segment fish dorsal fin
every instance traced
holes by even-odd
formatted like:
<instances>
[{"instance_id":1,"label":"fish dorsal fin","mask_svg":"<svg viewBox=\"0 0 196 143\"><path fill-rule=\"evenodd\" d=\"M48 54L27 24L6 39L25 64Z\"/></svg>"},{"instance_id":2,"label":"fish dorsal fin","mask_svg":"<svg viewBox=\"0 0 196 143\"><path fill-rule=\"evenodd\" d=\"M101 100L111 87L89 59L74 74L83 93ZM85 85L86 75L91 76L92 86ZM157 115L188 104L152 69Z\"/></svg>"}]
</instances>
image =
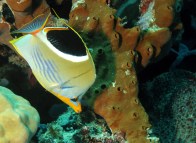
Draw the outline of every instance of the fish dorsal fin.
<instances>
[{"instance_id":1,"label":"fish dorsal fin","mask_svg":"<svg viewBox=\"0 0 196 143\"><path fill-rule=\"evenodd\" d=\"M46 14L42 14L33 19L32 21L26 24L19 29L15 31L12 32L12 34L17 33L25 33L30 34L28 33L32 34L36 33L42 30L46 24L51 13L47 14L46 16Z\"/></svg>"}]
</instances>

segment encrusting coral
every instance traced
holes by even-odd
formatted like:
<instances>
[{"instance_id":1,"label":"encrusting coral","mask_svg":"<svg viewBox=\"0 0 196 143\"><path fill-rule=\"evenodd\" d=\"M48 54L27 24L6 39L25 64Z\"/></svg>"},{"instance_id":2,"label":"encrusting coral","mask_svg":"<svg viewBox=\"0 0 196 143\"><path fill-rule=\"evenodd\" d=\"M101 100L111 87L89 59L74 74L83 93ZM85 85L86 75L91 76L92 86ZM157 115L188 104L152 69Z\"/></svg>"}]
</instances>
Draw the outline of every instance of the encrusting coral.
<instances>
[{"instance_id":1,"label":"encrusting coral","mask_svg":"<svg viewBox=\"0 0 196 143\"><path fill-rule=\"evenodd\" d=\"M18 1L12 0L6 0L7 3L11 9L14 16L14 26L13 23L9 23L9 21L6 21L5 17L3 17L3 22L0 23L0 43L4 44L8 46L13 49L12 45L8 42L13 39L9 31L10 31L11 27L19 28L23 26L25 24L29 22L35 17L41 14L48 13L50 10L48 5L45 0L40 0L42 1L36 0L32 2L32 0L22 0Z\"/></svg>"},{"instance_id":2,"label":"encrusting coral","mask_svg":"<svg viewBox=\"0 0 196 143\"><path fill-rule=\"evenodd\" d=\"M155 15L154 16L155 21L152 21L151 26L143 30L140 25L130 28L124 28L122 24L122 19L115 18L115 10L108 6L105 0L99 1L101 0L84 0L86 1L75 2L70 15L69 24L73 26L78 31L95 36L97 36L99 32L103 32L111 43L112 52L114 53L115 61L115 78L106 90L104 90L97 98L94 104L94 108L95 112L105 118L106 121L113 132L121 131L126 135L126 139L130 142L141 143L149 141L146 139L147 133L146 129L150 127L148 117L138 99L138 83L136 74L135 65L139 63L139 66L144 67L152 61L166 54L170 46L166 47L164 45L169 42L172 32L168 27L173 23L174 16L174 12L172 8L174 5L175 1L161 1L157 0L149 2L154 2ZM163 9L168 14L166 18L160 14L159 9ZM141 1L141 4L145 4L146 1ZM146 12L143 7L143 11L143 15ZM148 6L146 5L146 10L148 10ZM99 45L104 49L106 47ZM94 47L92 45L88 47ZM166 48L163 51L162 48Z\"/></svg>"},{"instance_id":3,"label":"encrusting coral","mask_svg":"<svg viewBox=\"0 0 196 143\"><path fill-rule=\"evenodd\" d=\"M113 133L120 132L124 134L128 142L141 143L146 143L151 141L147 139L147 129L151 126L148 119L148 116L145 112L138 98L138 87L137 70L147 66L151 62L156 61L166 54L172 42L171 38L174 30L178 29L178 22L174 23L175 12L174 7L177 0L141 0L140 5L135 9L139 9L141 15L136 25L130 28L124 28L123 19L118 18L115 16L116 10L112 8L107 4L108 0L72 0L72 8L69 17L69 24L77 31L82 34L82 36L94 55L95 65L97 69L97 75L99 75L100 69L99 63L106 67L103 71L102 77L97 76L97 80L101 79L108 79L103 75L110 70L106 69L110 68L110 64L114 64L114 70L110 74L115 77L106 82L108 83L102 85L103 89L93 104L95 112L104 118L111 129ZM22 12L18 12L12 4L13 3L8 3L14 13L16 19L15 24L17 28L21 27L21 24L29 22L35 15L38 15L48 10L48 7L44 0L40 2L42 3L33 11L28 7L32 7L31 1L27 0L25 7ZM114 63L98 58L100 53L106 55L112 55ZM94 43L98 43L95 41L89 41L95 38L102 39L98 42L99 46L94 47ZM146 19L151 18L147 26L143 25ZM105 40L110 43L106 45ZM165 11L165 15L161 13ZM24 17L20 17L21 13ZM97 55L94 53L98 51Z\"/></svg>"},{"instance_id":4,"label":"encrusting coral","mask_svg":"<svg viewBox=\"0 0 196 143\"><path fill-rule=\"evenodd\" d=\"M15 24L16 28L19 28L26 23L27 23L33 19L35 17L41 14L42 14L46 13L50 11L49 7L45 0L33 0L35 1L29 0L21 0L17 1L13 0L6 0L7 3L10 7L14 15L15 20Z\"/></svg>"},{"instance_id":5,"label":"encrusting coral","mask_svg":"<svg viewBox=\"0 0 196 143\"><path fill-rule=\"evenodd\" d=\"M196 96L196 74L183 70L174 70L176 71L168 72L164 73L156 77L151 81L145 83L141 85L140 95L143 100L143 104L151 120L153 133L159 136L160 142L167 143L179 143L181 142L194 143L196 138L196 134L195 132L196 128L195 123L196 101L195 94ZM175 84L179 82L181 84Z\"/></svg>"},{"instance_id":6,"label":"encrusting coral","mask_svg":"<svg viewBox=\"0 0 196 143\"><path fill-rule=\"evenodd\" d=\"M39 124L40 120L40 118L38 112L32 107L28 101L21 97L16 95L12 92L6 88L0 86L0 143L5 143L9 142L18 143L25 143L29 142L32 137L35 133Z\"/></svg>"},{"instance_id":7,"label":"encrusting coral","mask_svg":"<svg viewBox=\"0 0 196 143\"><path fill-rule=\"evenodd\" d=\"M92 110L84 108L84 112L82 112L79 114L75 113L72 109L68 107L68 108L64 107L64 108L66 112L59 116L58 115L58 119L51 123L47 124L48 125L42 124L40 125L40 129L37 134L38 140L39 143L52 143L56 142L61 143L67 142L65 143L124 143L126 142L124 138L123 134L118 133L114 134L111 134L110 130L108 129L107 125L104 120L104 119L94 113Z\"/></svg>"}]
</instances>

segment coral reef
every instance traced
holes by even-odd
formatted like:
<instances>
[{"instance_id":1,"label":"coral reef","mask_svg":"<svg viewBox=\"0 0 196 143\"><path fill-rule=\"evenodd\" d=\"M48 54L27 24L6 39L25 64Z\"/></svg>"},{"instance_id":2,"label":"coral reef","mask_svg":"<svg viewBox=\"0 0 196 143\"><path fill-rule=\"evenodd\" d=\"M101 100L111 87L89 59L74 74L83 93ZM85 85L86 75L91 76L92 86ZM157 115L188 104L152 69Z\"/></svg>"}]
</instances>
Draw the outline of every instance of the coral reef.
<instances>
[{"instance_id":1,"label":"coral reef","mask_svg":"<svg viewBox=\"0 0 196 143\"><path fill-rule=\"evenodd\" d=\"M3 17L3 23L0 23L0 38L1 36L0 43L3 44L4 44L8 46L13 49L12 45L8 42L13 39L9 31L14 29L22 27L23 25L29 22L35 17L41 14L48 13L50 10L48 5L45 0L40 0L42 1L36 0L32 2L32 0L24 0L19 1L11 0L6 0L7 4L5 2L3 5L3 9L2 7L3 13L2 11ZM7 5L8 3L9 7L8 9ZM8 11L10 11L9 8L11 8L11 12ZM14 17L11 16L13 15ZM7 16L8 15L10 16ZM8 23L5 23L6 22Z\"/></svg>"},{"instance_id":2,"label":"coral reef","mask_svg":"<svg viewBox=\"0 0 196 143\"><path fill-rule=\"evenodd\" d=\"M171 0L165 1L159 0L155 0L154 3L152 15L147 14L147 16L143 16L152 11L145 7L149 5L149 0L142 0L142 4L140 4L140 11L145 14L142 14L139 21L145 23L147 19L152 19L152 20L148 27L144 29L146 32L142 38L139 42L137 47L136 48L142 58L141 59L141 63L142 67L146 67L147 66L149 62L155 62L165 56L169 51L170 50L172 37L176 37L176 31L180 30L182 27L182 25L177 16L179 13L176 12L175 7L180 0L175 0L177 1ZM143 28L143 24L139 24L140 27Z\"/></svg>"},{"instance_id":3,"label":"coral reef","mask_svg":"<svg viewBox=\"0 0 196 143\"><path fill-rule=\"evenodd\" d=\"M0 23L0 33L1 31L0 36L1 36L0 41L1 44L4 44L8 46L13 49L12 45L9 43L10 42L8 41L13 39L11 35L10 34L10 28L8 24L6 23Z\"/></svg>"},{"instance_id":4,"label":"coral reef","mask_svg":"<svg viewBox=\"0 0 196 143\"><path fill-rule=\"evenodd\" d=\"M27 23L33 19L35 17L39 15L44 13L48 13L50 10L48 5L45 0L33 0L35 1L29 0L22 0L18 1L12 0L6 0L7 3L11 9L14 15L15 23L16 28L19 28L26 23Z\"/></svg>"},{"instance_id":5,"label":"coral reef","mask_svg":"<svg viewBox=\"0 0 196 143\"><path fill-rule=\"evenodd\" d=\"M135 68L139 69L142 67L146 67L148 63L158 60L168 52L171 44L169 41L171 39L172 31L173 30L168 28L173 24L174 15L174 11L172 8L174 5L174 1L169 1L165 2L156 0L154 1L155 21L153 21L147 29L142 29L142 25L135 26L131 28L124 28L122 19L116 18L115 16L115 10L107 6L106 1L95 1L87 0L80 3L76 2L70 13L69 24L73 26L77 31L82 32L84 37L92 37L99 36L98 33L104 33L110 43L111 48L115 61L115 69L112 74L116 75L107 88L103 90L97 98L94 104L94 108L95 112L104 118L113 132L122 131L126 134L126 139L130 142L147 142L146 137L147 136L146 129L150 127L148 120L148 117L140 103L137 97L138 91L138 83ZM160 15L163 14L158 13L158 9L162 9L162 5L170 18L166 19ZM100 46L103 52L106 47L104 44ZM88 46L94 50L93 44ZM108 56L110 53L105 52ZM144 9L142 12L145 13Z\"/></svg>"},{"instance_id":6,"label":"coral reef","mask_svg":"<svg viewBox=\"0 0 196 143\"><path fill-rule=\"evenodd\" d=\"M78 143L82 142L87 143L99 143L97 142L104 143L125 143L124 135L120 133L112 135L110 131L107 127L106 123L103 118L101 118L94 114L94 112L88 109L84 109L84 110L85 111L80 114L75 113L72 109L68 107L64 113L58 117L59 118L55 121L46 125L40 125L40 129L37 134L38 140L39 143L53 143L55 142Z\"/></svg>"},{"instance_id":7,"label":"coral reef","mask_svg":"<svg viewBox=\"0 0 196 143\"><path fill-rule=\"evenodd\" d=\"M146 142L146 137L147 135L146 130L150 125L148 122L148 118L137 98L137 94L138 90L137 85L137 79L136 74L134 68L134 59L135 53L133 50L136 44L138 38L139 32L139 28L135 27L131 29L124 29L119 20L116 19L116 25L114 14L115 10L109 7L103 2L94 1L86 0L85 3L78 4L77 8L71 10L69 24L73 26L76 30L81 31L90 35L95 37L100 35L97 34L103 32L106 36L111 45L108 45L111 49L114 54L115 62L115 70L110 74L115 74L115 79L110 82L113 82L109 84L105 90L103 90L96 100L94 105L94 109L96 113L102 116L106 121L111 129L113 133L121 131L126 135L126 139L130 142ZM106 53L104 54L108 55L111 54L104 51L107 47L100 45L99 48ZM93 50L93 45L89 45ZM126 39L131 42L124 41ZM105 15L101 14L105 12ZM121 38L123 39L121 42Z\"/></svg>"},{"instance_id":8,"label":"coral reef","mask_svg":"<svg viewBox=\"0 0 196 143\"><path fill-rule=\"evenodd\" d=\"M196 110L196 97L195 99L196 91L195 87L196 85L196 74L187 71L181 70L171 72L162 74L155 78L151 81L141 85L142 89L140 95L144 106L149 115L152 125L152 129L154 134L159 137L161 142L166 143L178 143L182 142L183 143L187 142L190 143L194 143L196 139L196 132L195 134L196 127L195 123L196 115L195 116Z\"/></svg>"},{"instance_id":9,"label":"coral reef","mask_svg":"<svg viewBox=\"0 0 196 143\"><path fill-rule=\"evenodd\" d=\"M175 39L174 38L181 29L182 27L177 17L176 5L181 0L146 0L136 1L128 4L134 5L134 9L130 8L130 15L133 14L128 21L132 24L128 25L123 19L116 17L116 10L110 7L107 0L72 0L72 8L69 14L69 24L82 35L91 52L96 66L97 78L95 83L84 97L84 103L94 106L94 111L105 119L113 134L121 132L128 142L141 143L146 143L151 141L147 139L147 129L151 126L148 119L148 116L138 98L138 85L137 72L145 67L150 63L158 61L167 54L171 46ZM12 0L9 0L8 3L14 14L15 20L15 27L20 28L24 24L28 22L37 15L49 11L49 7L44 0L39 3L29 0L19 2L9 3ZM5 25L1 23L0 27L7 27L3 29L0 29L1 33L0 37L3 37L1 43L8 45L8 41L12 38L8 33L10 28L9 28L8 24ZM52 23L56 23L55 19L50 19ZM61 3L61 0L56 3ZM111 6L116 4L111 3ZM163 16L162 12L166 13ZM127 9L129 6L125 6ZM148 20L146 25L146 20Z\"/></svg>"},{"instance_id":10,"label":"coral reef","mask_svg":"<svg viewBox=\"0 0 196 143\"><path fill-rule=\"evenodd\" d=\"M40 120L38 112L32 107L28 101L21 97L16 95L12 92L6 88L2 87L0 87L0 136L0 142L3 143L9 142L18 143L25 143L29 142L32 137L35 133L37 129Z\"/></svg>"}]
</instances>

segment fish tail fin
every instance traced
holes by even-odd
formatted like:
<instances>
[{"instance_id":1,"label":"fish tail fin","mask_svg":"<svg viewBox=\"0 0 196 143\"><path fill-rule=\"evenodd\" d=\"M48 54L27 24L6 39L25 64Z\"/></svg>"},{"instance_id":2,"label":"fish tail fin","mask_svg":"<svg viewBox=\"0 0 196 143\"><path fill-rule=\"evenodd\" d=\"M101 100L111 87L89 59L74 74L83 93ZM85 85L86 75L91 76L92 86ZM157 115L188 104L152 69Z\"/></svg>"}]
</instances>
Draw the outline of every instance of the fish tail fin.
<instances>
[{"instance_id":1,"label":"fish tail fin","mask_svg":"<svg viewBox=\"0 0 196 143\"><path fill-rule=\"evenodd\" d=\"M29 34L29 33L31 34L36 33L40 31L42 30L40 29L43 29L46 24L48 20L50 15L52 14L50 12L49 14L45 15L47 14L43 14L39 15L31 21L23 26L19 29L12 32L11 33L11 34L18 33L25 33Z\"/></svg>"}]
</instances>

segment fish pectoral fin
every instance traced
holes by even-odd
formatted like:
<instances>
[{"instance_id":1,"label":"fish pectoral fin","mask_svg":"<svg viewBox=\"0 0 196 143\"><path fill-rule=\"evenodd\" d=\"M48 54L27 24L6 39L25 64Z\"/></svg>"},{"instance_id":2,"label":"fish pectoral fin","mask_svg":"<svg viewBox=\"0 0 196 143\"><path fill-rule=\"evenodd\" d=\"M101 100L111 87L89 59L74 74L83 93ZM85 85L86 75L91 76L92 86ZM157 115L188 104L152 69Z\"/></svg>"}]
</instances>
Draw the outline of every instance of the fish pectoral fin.
<instances>
[{"instance_id":1,"label":"fish pectoral fin","mask_svg":"<svg viewBox=\"0 0 196 143\"><path fill-rule=\"evenodd\" d=\"M81 104L78 100L79 99L75 98L71 99L61 95L57 94L56 96L61 100L72 108L76 113L80 113L82 111Z\"/></svg>"}]
</instances>

